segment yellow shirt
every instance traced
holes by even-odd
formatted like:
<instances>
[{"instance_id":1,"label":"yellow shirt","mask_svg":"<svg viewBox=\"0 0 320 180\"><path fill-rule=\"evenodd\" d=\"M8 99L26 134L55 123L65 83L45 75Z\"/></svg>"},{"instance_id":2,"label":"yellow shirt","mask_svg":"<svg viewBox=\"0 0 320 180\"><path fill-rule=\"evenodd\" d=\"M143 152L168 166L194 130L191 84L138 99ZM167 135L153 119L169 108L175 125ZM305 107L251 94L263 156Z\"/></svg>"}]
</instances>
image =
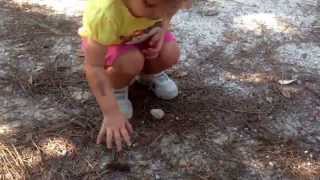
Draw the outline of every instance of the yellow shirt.
<instances>
[{"instance_id":1,"label":"yellow shirt","mask_svg":"<svg viewBox=\"0 0 320 180\"><path fill-rule=\"evenodd\" d=\"M89 38L94 40L103 45L133 44L141 43L149 38L153 35L161 30L161 20L153 20L145 18L138 18L133 16L125 5L122 0L88 0L88 3L83 15L83 24L79 31L79 35L84 38Z\"/></svg>"}]
</instances>

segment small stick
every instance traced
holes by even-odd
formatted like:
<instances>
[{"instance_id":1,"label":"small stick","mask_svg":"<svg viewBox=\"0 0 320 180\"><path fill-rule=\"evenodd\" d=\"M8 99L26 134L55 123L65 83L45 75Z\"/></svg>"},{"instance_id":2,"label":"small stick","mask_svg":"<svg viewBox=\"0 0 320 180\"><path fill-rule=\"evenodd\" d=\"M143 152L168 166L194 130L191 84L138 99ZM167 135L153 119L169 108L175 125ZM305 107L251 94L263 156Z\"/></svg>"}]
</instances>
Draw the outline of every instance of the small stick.
<instances>
[{"instance_id":1,"label":"small stick","mask_svg":"<svg viewBox=\"0 0 320 180\"><path fill-rule=\"evenodd\" d=\"M119 152L114 148L112 148L112 160L109 165L108 163L107 169L109 169L115 171L126 172L130 172L130 166L128 164L119 162Z\"/></svg>"}]
</instances>

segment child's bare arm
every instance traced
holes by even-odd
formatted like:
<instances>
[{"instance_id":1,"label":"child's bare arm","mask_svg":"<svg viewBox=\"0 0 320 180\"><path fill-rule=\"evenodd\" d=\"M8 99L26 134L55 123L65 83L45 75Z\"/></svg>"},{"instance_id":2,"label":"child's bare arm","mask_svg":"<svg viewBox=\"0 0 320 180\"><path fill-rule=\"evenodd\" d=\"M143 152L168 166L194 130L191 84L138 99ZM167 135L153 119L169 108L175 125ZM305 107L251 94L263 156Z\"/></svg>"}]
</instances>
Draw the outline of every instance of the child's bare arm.
<instances>
[{"instance_id":1,"label":"child's bare arm","mask_svg":"<svg viewBox=\"0 0 320 180\"><path fill-rule=\"evenodd\" d=\"M163 24L163 28L165 31L169 31L170 27L170 24L172 17L173 16L169 17L165 19L164 18Z\"/></svg>"},{"instance_id":2,"label":"child's bare arm","mask_svg":"<svg viewBox=\"0 0 320 180\"><path fill-rule=\"evenodd\" d=\"M87 78L91 89L96 98L104 117L103 123L99 134L97 139L97 143L101 143L105 138L108 148L112 148L112 143L114 139L118 150L121 150L122 136L124 140L129 146L131 144L129 135L128 131L131 132L132 130L130 123L124 117L120 111L116 100L113 94L112 87L110 82L106 74L104 67L106 50L105 46L103 46L91 40L88 40L88 46L85 51L85 63L84 67Z\"/></svg>"},{"instance_id":3,"label":"child's bare arm","mask_svg":"<svg viewBox=\"0 0 320 180\"><path fill-rule=\"evenodd\" d=\"M110 82L107 77L104 68L104 59L106 51L106 48L91 40L88 40L88 47L85 52L86 56L84 67L85 71L90 87L98 102L104 115L109 114L111 110L111 112L113 112L118 109L115 98L112 94L112 89L110 83Z\"/></svg>"}]
</instances>

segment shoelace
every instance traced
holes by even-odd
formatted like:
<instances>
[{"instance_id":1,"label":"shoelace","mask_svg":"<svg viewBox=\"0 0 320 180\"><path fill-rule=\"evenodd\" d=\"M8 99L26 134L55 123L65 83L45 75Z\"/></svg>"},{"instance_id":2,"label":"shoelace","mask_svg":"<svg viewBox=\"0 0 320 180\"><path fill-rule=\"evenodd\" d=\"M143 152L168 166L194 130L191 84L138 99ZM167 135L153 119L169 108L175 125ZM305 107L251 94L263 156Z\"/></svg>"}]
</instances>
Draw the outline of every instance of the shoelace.
<instances>
[{"instance_id":1,"label":"shoelace","mask_svg":"<svg viewBox=\"0 0 320 180\"><path fill-rule=\"evenodd\" d=\"M165 82L169 80L169 78L167 74L166 73L162 73L158 75L159 76L154 77L154 81L152 83L150 87L150 89L155 90L157 87L157 85Z\"/></svg>"},{"instance_id":2,"label":"shoelace","mask_svg":"<svg viewBox=\"0 0 320 180\"><path fill-rule=\"evenodd\" d=\"M163 73L159 74L156 78L155 76L155 80L161 83L169 80L169 78L167 74L166 73Z\"/></svg>"}]
</instances>

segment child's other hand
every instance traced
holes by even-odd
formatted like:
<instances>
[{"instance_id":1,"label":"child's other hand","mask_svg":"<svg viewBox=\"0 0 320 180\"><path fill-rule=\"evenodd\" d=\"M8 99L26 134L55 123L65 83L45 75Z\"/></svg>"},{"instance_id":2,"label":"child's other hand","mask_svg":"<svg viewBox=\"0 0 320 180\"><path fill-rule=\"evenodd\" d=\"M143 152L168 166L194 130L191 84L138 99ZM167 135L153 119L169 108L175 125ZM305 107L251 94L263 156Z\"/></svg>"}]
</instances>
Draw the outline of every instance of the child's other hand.
<instances>
[{"instance_id":1,"label":"child's other hand","mask_svg":"<svg viewBox=\"0 0 320 180\"><path fill-rule=\"evenodd\" d=\"M159 57L159 54L163 46L164 41L164 37L165 33L164 31L160 31L160 32L154 35L149 42L149 47L146 49L145 49L142 51L145 56L146 59L155 59Z\"/></svg>"},{"instance_id":2,"label":"child's other hand","mask_svg":"<svg viewBox=\"0 0 320 180\"><path fill-rule=\"evenodd\" d=\"M104 117L103 122L101 126L101 128L97 138L97 144L102 144L100 143L106 142L107 148L112 149L113 143L113 141L116 145L117 149L117 151L121 151L122 149L122 144L123 140L128 146L131 146L130 134L134 133L133 132L133 129L131 125L128 120L124 117L122 113L118 112L119 113L114 113L107 117Z\"/></svg>"}]
</instances>

